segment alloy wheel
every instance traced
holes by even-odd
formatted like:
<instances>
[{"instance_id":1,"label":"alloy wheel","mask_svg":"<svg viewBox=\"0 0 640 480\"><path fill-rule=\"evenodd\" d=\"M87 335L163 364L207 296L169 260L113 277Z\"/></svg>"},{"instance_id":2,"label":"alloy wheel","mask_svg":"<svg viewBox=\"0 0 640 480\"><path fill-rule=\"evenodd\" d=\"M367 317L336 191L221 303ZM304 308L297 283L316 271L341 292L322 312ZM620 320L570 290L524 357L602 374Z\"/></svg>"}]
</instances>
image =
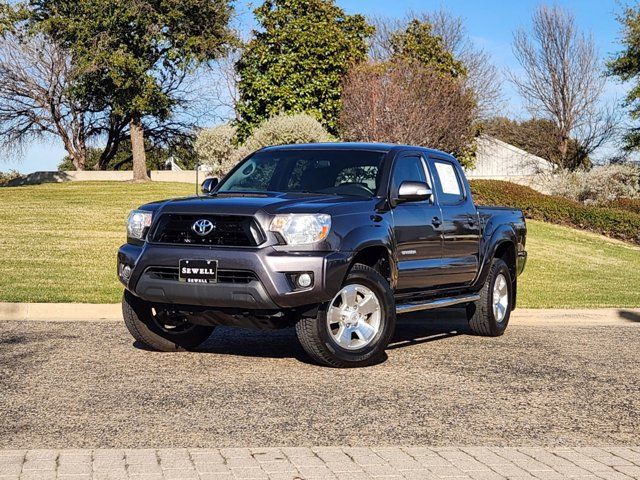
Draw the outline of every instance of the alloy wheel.
<instances>
[{"instance_id":1,"label":"alloy wheel","mask_svg":"<svg viewBox=\"0 0 640 480\"><path fill-rule=\"evenodd\" d=\"M340 290L331 302L327 312L327 328L334 341L341 347L348 350L360 349L370 344L376 337L380 329L382 321L382 313L381 302L371 289L361 284L349 284Z\"/></svg>"},{"instance_id":2,"label":"alloy wheel","mask_svg":"<svg viewBox=\"0 0 640 480\"><path fill-rule=\"evenodd\" d=\"M504 274L500 273L496 278L494 282L493 293L493 312L496 323L501 323L504 319L508 311L509 305L509 293L507 280Z\"/></svg>"}]
</instances>

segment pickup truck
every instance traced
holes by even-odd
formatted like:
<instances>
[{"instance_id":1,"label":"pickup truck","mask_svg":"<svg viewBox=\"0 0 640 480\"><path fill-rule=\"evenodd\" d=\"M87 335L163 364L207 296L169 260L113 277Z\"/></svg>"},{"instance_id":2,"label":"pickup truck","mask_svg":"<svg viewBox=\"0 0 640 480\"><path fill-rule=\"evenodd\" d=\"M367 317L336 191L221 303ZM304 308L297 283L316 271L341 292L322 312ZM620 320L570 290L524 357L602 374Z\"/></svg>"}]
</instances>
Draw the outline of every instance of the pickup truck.
<instances>
[{"instance_id":1,"label":"pickup truck","mask_svg":"<svg viewBox=\"0 0 640 480\"><path fill-rule=\"evenodd\" d=\"M487 336L503 335L516 304L517 278L526 264L526 226L522 212L511 208L476 207L464 173L455 157L436 150L419 147L382 144L332 143L270 147L257 151L239 163L221 182L209 177L202 183L202 195L146 204L129 214L126 243L118 250L118 276L125 288L122 304L125 324L136 341L159 351L192 350L207 340L216 326L267 328L294 327L302 347L316 362L332 367L358 367L380 362L393 335L397 314L457 305L465 308L472 333Z\"/></svg>"}]
</instances>

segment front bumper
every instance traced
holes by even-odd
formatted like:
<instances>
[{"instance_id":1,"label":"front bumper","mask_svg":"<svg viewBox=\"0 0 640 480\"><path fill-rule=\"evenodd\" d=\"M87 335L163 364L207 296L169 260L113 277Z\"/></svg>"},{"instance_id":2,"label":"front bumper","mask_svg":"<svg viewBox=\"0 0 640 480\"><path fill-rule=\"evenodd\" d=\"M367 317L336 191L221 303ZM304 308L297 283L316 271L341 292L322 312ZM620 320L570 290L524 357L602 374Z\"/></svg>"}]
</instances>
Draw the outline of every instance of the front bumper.
<instances>
[{"instance_id":1,"label":"front bumper","mask_svg":"<svg viewBox=\"0 0 640 480\"><path fill-rule=\"evenodd\" d=\"M149 302L165 304L249 310L280 310L315 305L329 300L335 296L343 282L352 258L352 252L282 252L271 247L255 248L208 248L159 245L148 243L140 246L129 244L122 245L118 253L119 279L131 293ZM232 283L196 284L179 282L176 278L160 278L152 272L160 268L177 268L180 259L194 259L217 260L219 271L231 271L250 272L254 276L244 283ZM307 272L313 273L314 284L305 289L295 288L288 274ZM127 280L121 274L123 264L131 267L131 274Z\"/></svg>"}]
</instances>

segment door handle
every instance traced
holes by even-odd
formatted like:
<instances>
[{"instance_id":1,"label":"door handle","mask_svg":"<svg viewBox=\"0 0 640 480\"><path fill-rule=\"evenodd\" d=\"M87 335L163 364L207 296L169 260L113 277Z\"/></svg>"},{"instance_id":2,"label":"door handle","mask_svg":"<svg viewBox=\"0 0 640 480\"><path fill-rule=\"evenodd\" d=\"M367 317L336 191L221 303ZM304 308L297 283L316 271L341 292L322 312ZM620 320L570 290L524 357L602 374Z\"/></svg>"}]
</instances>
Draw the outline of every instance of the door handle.
<instances>
[{"instance_id":1,"label":"door handle","mask_svg":"<svg viewBox=\"0 0 640 480\"><path fill-rule=\"evenodd\" d=\"M435 216L437 217L433 217L432 222L432 224L434 227L438 227L442 225L442 221L439 217Z\"/></svg>"}]
</instances>

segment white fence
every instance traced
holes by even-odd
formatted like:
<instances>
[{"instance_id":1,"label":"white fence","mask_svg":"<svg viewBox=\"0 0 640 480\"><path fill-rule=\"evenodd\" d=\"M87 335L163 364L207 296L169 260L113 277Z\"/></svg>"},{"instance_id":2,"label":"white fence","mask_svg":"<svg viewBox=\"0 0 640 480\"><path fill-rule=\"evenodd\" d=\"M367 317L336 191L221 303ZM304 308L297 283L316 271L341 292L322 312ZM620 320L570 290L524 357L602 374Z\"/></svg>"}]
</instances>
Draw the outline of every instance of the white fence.
<instances>
[{"instance_id":1,"label":"white fence","mask_svg":"<svg viewBox=\"0 0 640 480\"><path fill-rule=\"evenodd\" d=\"M133 171L41 171L25 175L9 182L8 186L30 185L44 183L72 182L77 181L133 181ZM151 180L161 182L190 183L196 183L196 170L190 170L175 171L167 170L154 170L149 172ZM198 179L200 183L207 177L207 173L199 170L198 175Z\"/></svg>"}]
</instances>

